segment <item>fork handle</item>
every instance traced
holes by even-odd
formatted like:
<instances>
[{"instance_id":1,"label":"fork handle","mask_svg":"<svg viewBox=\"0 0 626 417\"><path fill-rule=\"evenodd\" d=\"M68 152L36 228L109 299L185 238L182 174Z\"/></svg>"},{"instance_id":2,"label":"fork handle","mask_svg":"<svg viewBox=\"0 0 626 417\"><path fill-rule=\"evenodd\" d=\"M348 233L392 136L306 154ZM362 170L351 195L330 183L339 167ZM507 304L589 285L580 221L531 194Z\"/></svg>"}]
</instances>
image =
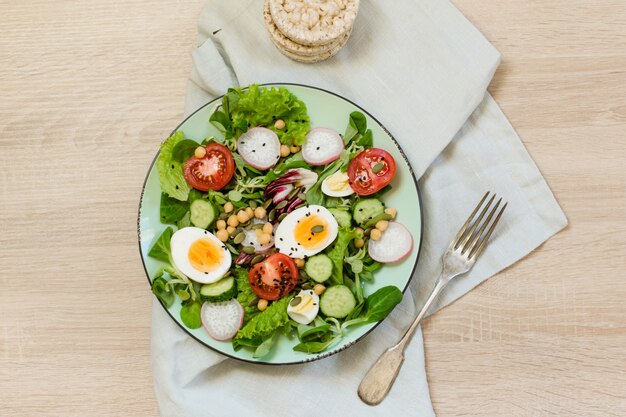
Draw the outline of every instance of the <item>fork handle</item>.
<instances>
[{"instance_id":1,"label":"fork handle","mask_svg":"<svg viewBox=\"0 0 626 417\"><path fill-rule=\"evenodd\" d=\"M370 369L360 383L358 390L358 394L362 401L369 405L377 405L384 399L394 382L404 361L404 352L420 322L434 301L445 287L450 280L442 276L437 281L435 286L431 292L420 312L402 338L398 343L384 351L377 361Z\"/></svg>"}]
</instances>

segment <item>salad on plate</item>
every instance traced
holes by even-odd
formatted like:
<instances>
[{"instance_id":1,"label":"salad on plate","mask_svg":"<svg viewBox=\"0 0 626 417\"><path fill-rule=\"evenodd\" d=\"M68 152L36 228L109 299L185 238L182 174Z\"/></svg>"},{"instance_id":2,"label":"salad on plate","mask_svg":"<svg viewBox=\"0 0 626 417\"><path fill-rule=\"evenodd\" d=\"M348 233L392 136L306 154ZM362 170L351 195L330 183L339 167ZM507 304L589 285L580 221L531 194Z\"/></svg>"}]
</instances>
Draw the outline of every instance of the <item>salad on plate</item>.
<instances>
[{"instance_id":1,"label":"salad on plate","mask_svg":"<svg viewBox=\"0 0 626 417\"><path fill-rule=\"evenodd\" d=\"M178 130L162 143L156 163L161 191L160 221L168 226L152 245L147 255L162 262L162 266L152 278L152 291L167 308L181 302L180 319L190 330L203 327L212 339L231 342L234 349L251 349L255 358L262 358L270 353L279 334L298 338L293 350L313 354L326 351L344 336L350 327L383 320L402 299L402 291L394 286L384 286L366 297L363 283L375 279L375 271L387 264L403 260L413 249L413 237L406 227L396 221L397 209L385 206L385 193L391 189L396 172L396 163L392 155L384 149L373 147L372 131L368 129L365 115L357 111L346 115L346 129L343 134L322 126L311 126L306 104L285 88L272 88L252 85L245 89L231 88L208 120L224 134L220 137L190 138Z\"/></svg>"}]
</instances>

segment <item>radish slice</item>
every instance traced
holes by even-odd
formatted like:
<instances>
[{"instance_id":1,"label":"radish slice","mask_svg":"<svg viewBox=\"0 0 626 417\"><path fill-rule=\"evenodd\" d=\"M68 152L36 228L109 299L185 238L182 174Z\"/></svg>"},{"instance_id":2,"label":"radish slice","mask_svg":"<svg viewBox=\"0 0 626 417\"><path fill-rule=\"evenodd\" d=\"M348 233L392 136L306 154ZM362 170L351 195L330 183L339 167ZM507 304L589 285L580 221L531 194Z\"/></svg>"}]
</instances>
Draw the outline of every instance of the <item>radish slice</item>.
<instances>
[{"instance_id":1,"label":"radish slice","mask_svg":"<svg viewBox=\"0 0 626 417\"><path fill-rule=\"evenodd\" d=\"M388 227L382 234L381 238L377 241L370 239L368 246L368 252L373 260L383 263L390 263L399 261L405 258L411 251L413 247L413 239L411 234L405 226L397 222L389 222Z\"/></svg>"},{"instance_id":2,"label":"radish slice","mask_svg":"<svg viewBox=\"0 0 626 417\"><path fill-rule=\"evenodd\" d=\"M262 170L266 170L274 166L280 158L280 142L277 135L269 129L262 127L255 127L240 136L237 142L237 151L245 161L253 167Z\"/></svg>"},{"instance_id":3,"label":"radish slice","mask_svg":"<svg viewBox=\"0 0 626 417\"><path fill-rule=\"evenodd\" d=\"M204 327L208 333L213 339L222 341L232 339L243 324L244 310L240 303L235 298L228 301L218 302L204 302L201 309L201 319Z\"/></svg>"},{"instance_id":4,"label":"radish slice","mask_svg":"<svg viewBox=\"0 0 626 417\"><path fill-rule=\"evenodd\" d=\"M307 133L305 142L302 146L302 155L304 160L311 165L317 166L327 164L339 158L341 152L344 148L344 144L340 135L336 132L327 128L314 128Z\"/></svg>"}]
</instances>

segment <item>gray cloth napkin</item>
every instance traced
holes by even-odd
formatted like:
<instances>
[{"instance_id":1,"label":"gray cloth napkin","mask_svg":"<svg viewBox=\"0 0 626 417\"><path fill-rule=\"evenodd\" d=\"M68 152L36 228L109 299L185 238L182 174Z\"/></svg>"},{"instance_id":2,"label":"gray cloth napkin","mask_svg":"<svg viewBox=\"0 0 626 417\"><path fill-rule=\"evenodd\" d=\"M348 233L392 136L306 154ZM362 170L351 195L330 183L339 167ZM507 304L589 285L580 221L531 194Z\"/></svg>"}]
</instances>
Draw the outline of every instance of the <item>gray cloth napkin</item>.
<instances>
[{"instance_id":1,"label":"gray cloth napkin","mask_svg":"<svg viewBox=\"0 0 626 417\"><path fill-rule=\"evenodd\" d=\"M197 343L175 325L156 301L153 307L152 338L152 365L156 396L163 416L284 416L296 414L302 416L386 416L402 413L423 416L434 415L428 392L421 330L417 332L406 353L406 361L387 399L377 407L364 406L355 393L362 376L381 352L401 336L429 292L441 269L441 254L485 190L492 190L508 199L510 205L489 246L471 272L448 285L432 312L450 303L490 277L526 255L565 226L568 222L523 144L486 89L499 63L499 54L450 2L443 0L398 0L391 2L362 1L354 30L348 44L333 59L312 65L291 62L274 48L264 26L261 0L210 1L199 21L199 46L193 53L194 65L188 86L186 110L188 114L234 85L273 82L295 82L317 86L334 91L358 103L380 120L401 144L420 180L425 219L423 245L418 267L403 301L378 328L350 349L323 360L301 365L267 367L230 360Z\"/></svg>"}]
</instances>

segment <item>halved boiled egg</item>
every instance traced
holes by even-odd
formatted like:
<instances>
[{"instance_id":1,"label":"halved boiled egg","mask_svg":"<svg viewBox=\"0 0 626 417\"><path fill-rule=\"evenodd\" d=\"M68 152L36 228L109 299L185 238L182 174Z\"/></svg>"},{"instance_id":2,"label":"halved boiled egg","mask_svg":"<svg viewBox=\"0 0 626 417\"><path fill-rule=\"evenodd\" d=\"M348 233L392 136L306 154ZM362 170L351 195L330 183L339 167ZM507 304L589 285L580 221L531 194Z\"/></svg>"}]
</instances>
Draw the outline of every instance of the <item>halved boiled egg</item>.
<instances>
[{"instance_id":1,"label":"halved boiled egg","mask_svg":"<svg viewBox=\"0 0 626 417\"><path fill-rule=\"evenodd\" d=\"M317 205L312 205L299 208L288 214L278 226L275 231L275 246L282 253L294 258L301 258L315 255L330 245L336 239L338 230L338 224L334 217L325 207Z\"/></svg>"},{"instance_id":2,"label":"halved boiled egg","mask_svg":"<svg viewBox=\"0 0 626 417\"><path fill-rule=\"evenodd\" d=\"M301 324L310 324L315 318L319 311L319 296L312 290L301 290L299 294L291 300L287 307L287 313L291 319Z\"/></svg>"},{"instance_id":3,"label":"halved boiled egg","mask_svg":"<svg viewBox=\"0 0 626 417\"><path fill-rule=\"evenodd\" d=\"M323 193L329 196L336 197L345 197L350 195L354 193L354 191L351 187L349 183L349 178L347 174L338 170L336 173L329 176L322 182L321 189Z\"/></svg>"},{"instance_id":4,"label":"halved boiled egg","mask_svg":"<svg viewBox=\"0 0 626 417\"><path fill-rule=\"evenodd\" d=\"M232 259L230 252L220 240L211 233L203 229L195 227L185 227L175 232L170 241L172 260L175 265L180 271L191 279L199 283L210 283L215 282L222 278L230 268Z\"/></svg>"}]
</instances>

